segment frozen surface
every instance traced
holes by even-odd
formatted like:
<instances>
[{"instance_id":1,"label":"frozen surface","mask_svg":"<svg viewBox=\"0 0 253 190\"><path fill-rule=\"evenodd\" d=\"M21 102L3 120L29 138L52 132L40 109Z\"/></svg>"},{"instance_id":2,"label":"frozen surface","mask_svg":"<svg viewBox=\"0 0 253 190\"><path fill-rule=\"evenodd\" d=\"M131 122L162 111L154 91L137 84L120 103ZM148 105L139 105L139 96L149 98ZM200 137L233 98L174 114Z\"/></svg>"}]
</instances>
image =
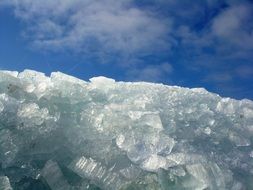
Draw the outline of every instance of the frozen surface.
<instances>
[{"instance_id":1,"label":"frozen surface","mask_svg":"<svg viewBox=\"0 0 253 190\"><path fill-rule=\"evenodd\" d=\"M6 71L0 71L0 189L35 190L83 190L88 189L125 190L183 190L253 190L253 102L249 100L236 100L228 98L224 98L200 88L192 89L140 82L136 83L115 82L115 80L102 77L95 77L86 82L59 72L52 73L50 77L34 71L26 70L22 73Z\"/></svg>"}]
</instances>

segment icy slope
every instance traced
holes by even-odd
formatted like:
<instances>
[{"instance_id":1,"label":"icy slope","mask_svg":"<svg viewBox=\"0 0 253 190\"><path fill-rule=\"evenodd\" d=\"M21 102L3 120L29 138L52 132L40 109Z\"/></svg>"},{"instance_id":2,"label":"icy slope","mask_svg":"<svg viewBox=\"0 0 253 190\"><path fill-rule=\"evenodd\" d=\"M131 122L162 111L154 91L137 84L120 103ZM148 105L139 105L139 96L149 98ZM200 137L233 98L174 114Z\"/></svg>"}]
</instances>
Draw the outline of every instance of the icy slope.
<instances>
[{"instance_id":1,"label":"icy slope","mask_svg":"<svg viewBox=\"0 0 253 190\"><path fill-rule=\"evenodd\" d=\"M157 189L218 190L226 189L230 190L253 189L253 102L249 100L239 101L227 98L222 98L203 89L191 89L147 83L132 83L116 82L112 79L101 77L92 78L89 83L58 72L54 73L49 77L35 71L25 70L23 73L0 71L0 189L44 189L61 190L106 189L110 190L127 189L148 189L153 190Z\"/></svg>"}]
</instances>

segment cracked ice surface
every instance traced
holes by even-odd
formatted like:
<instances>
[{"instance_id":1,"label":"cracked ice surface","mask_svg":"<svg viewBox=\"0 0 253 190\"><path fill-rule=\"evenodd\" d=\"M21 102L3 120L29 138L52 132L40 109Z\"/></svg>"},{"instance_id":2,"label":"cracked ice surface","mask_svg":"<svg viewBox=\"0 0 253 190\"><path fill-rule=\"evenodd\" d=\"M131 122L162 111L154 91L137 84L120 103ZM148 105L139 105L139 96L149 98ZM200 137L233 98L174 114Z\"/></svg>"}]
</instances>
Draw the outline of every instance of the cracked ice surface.
<instances>
[{"instance_id":1,"label":"cracked ice surface","mask_svg":"<svg viewBox=\"0 0 253 190\"><path fill-rule=\"evenodd\" d=\"M0 71L0 189L41 189L64 190L103 189L113 190L124 189L148 189L153 190L157 189L218 190L230 190L253 189L253 102L249 100L236 100L228 98L224 98L200 88L192 89L141 82L135 83L115 82L115 80L102 77L96 77L87 82L59 72L52 73L49 78L42 73L29 70L20 73L7 71Z\"/></svg>"}]
</instances>

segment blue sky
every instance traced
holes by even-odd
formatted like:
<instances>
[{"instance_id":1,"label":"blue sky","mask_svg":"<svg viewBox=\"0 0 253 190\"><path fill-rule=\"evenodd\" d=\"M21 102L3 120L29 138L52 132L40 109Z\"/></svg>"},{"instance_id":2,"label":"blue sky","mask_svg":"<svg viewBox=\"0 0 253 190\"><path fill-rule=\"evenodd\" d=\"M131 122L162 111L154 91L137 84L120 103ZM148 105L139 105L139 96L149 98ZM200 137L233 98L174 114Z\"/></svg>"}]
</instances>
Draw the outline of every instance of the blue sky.
<instances>
[{"instance_id":1,"label":"blue sky","mask_svg":"<svg viewBox=\"0 0 253 190\"><path fill-rule=\"evenodd\" d=\"M101 75L125 81L138 81L161 82L165 84L189 87L203 87L212 92L238 99L246 98L253 99L253 1L243 0L121 0L0 0L0 69L21 71L25 69L31 69L43 72L49 75L52 71L60 71L87 80L92 77Z\"/></svg>"}]
</instances>

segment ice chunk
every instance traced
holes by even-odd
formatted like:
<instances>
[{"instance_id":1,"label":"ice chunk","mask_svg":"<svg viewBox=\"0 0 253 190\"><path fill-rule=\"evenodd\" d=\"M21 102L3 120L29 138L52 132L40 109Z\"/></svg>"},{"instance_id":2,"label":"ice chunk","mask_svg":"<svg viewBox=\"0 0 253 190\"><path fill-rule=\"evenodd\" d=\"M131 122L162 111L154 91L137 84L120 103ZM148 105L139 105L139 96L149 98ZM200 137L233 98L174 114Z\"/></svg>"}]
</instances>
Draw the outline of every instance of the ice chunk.
<instances>
[{"instance_id":1,"label":"ice chunk","mask_svg":"<svg viewBox=\"0 0 253 190\"><path fill-rule=\"evenodd\" d=\"M94 77L90 79L89 79L91 83L89 87L91 88L89 89L93 89L102 91L106 93L110 90L114 89L115 87L115 80L100 76L101 77Z\"/></svg>"},{"instance_id":2,"label":"ice chunk","mask_svg":"<svg viewBox=\"0 0 253 190\"><path fill-rule=\"evenodd\" d=\"M141 141L137 142L138 143L132 145L129 149L128 151L127 149L127 155L130 160L135 163L139 163L146 159L150 156L151 156L152 152L152 151L151 147L152 148L150 144L146 144L146 143Z\"/></svg>"},{"instance_id":3,"label":"ice chunk","mask_svg":"<svg viewBox=\"0 0 253 190\"><path fill-rule=\"evenodd\" d=\"M141 111L129 111L128 113L129 117L133 120L137 120L141 118L143 114L146 114Z\"/></svg>"},{"instance_id":4,"label":"ice chunk","mask_svg":"<svg viewBox=\"0 0 253 190\"><path fill-rule=\"evenodd\" d=\"M172 154L171 154L166 157L167 159L166 165L167 167L171 167L183 165L197 163L201 163L206 162L206 161L203 156L195 154L178 153L174 153Z\"/></svg>"},{"instance_id":5,"label":"ice chunk","mask_svg":"<svg viewBox=\"0 0 253 190\"><path fill-rule=\"evenodd\" d=\"M104 166L100 163L95 161L94 159L90 158L81 157L71 163L69 167L72 170L82 177L90 180L96 184L94 185L96 185L104 189L116 190L120 189L128 183L116 173L111 171Z\"/></svg>"},{"instance_id":6,"label":"ice chunk","mask_svg":"<svg viewBox=\"0 0 253 190\"><path fill-rule=\"evenodd\" d=\"M241 136L238 134L231 132L229 135L229 140L230 138L231 142L235 143L236 146L249 146L250 144L250 140L245 137Z\"/></svg>"},{"instance_id":7,"label":"ice chunk","mask_svg":"<svg viewBox=\"0 0 253 190\"><path fill-rule=\"evenodd\" d=\"M160 135L159 141L157 142L156 147L158 153L167 155L170 154L173 148L176 143L176 141L172 138L166 135Z\"/></svg>"},{"instance_id":8,"label":"ice chunk","mask_svg":"<svg viewBox=\"0 0 253 190\"><path fill-rule=\"evenodd\" d=\"M221 189L225 189L225 182L219 167L215 164L214 165L212 164L194 164L192 165L188 165L186 166L187 172L195 178L196 182L195 182L196 187L194 188L199 189L208 189L212 190ZM185 185L188 186L187 182Z\"/></svg>"},{"instance_id":9,"label":"ice chunk","mask_svg":"<svg viewBox=\"0 0 253 190\"><path fill-rule=\"evenodd\" d=\"M9 180L7 176L0 176L0 189L3 190L12 190L12 188L10 184Z\"/></svg>"},{"instance_id":10,"label":"ice chunk","mask_svg":"<svg viewBox=\"0 0 253 190\"><path fill-rule=\"evenodd\" d=\"M131 165L131 166L120 170L119 173L125 177L127 179L131 180L135 179L141 174L141 170L137 167L133 165Z\"/></svg>"},{"instance_id":11,"label":"ice chunk","mask_svg":"<svg viewBox=\"0 0 253 190\"><path fill-rule=\"evenodd\" d=\"M225 114L231 115L235 113L235 108L233 100L232 100L229 98L225 98L221 100L217 105L216 110Z\"/></svg>"},{"instance_id":12,"label":"ice chunk","mask_svg":"<svg viewBox=\"0 0 253 190\"><path fill-rule=\"evenodd\" d=\"M102 88L106 86L109 86L115 84L115 80L113 79L108 78L101 76L97 77L94 77L90 79L89 79L93 85L94 84L97 88L101 88L102 86Z\"/></svg>"},{"instance_id":13,"label":"ice chunk","mask_svg":"<svg viewBox=\"0 0 253 190\"><path fill-rule=\"evenodd\" d=\"M79 79L75 77L67 75L63 73L59 72L52 72L50 78L51 76L51 81L55 84L60 85L67 84L71 84L76 85L85 86L86 82Z\"/></svg>"},{"instance_id":14,"label":"ice chunk","mask_svg":"<svg viewBox=\"0 0 253 190\"><path fill-rule=\"evenodd\" d=\"M209 182L210 184L208 174L206 170L203 165L199 164L195 164L193 165L188 165L186 166L187 170L190 174L191 175L195 178L196 182L195 182L196 184L194 185L196 189L203 190L209 188ZM186 184L187 186L190 184Z\"/></svg>"},{"instance_id":15,"label":"ice chunk","mask_svg":"<svg viewBox=\"0 0 253 190\"><path fill-rule=\"evenodd\" d=\"M119 148L124 148L122 146L125 140L125 136L121 134L116 138L116 143Z\"/></svg>"},{"instance_id":16,"label":"ice chunk","mask_svg":"<svg viewBox=\"0 0 253 190\"><path fill-rule=\"evenodd\" d=\"M152 114L146 114L141 117L141 119L143 123L144 124L150 126L154 128L158 131L162 130L163 128L163 126L159 115L155 113L156 114L150 113Z\"/></svg>"},{"instance_id":17,"label":"ice chunk","mask_svg":"<svg viewBox=\"0 0 253 190\"><path fill-rule=\"evenodd\" d=\"M145 170L149 171L153 171L153 172L158 170L160 168L166 168L166 161L167 161L165 157L160 156L156 155L152 155L144 161L141 165L141 169L142 168Z\"/></svg>"},{"instance_id":18,"label":"ice chunk","mask_svg":"<svg viewBox=\"0 0 253 190\"><path fill-rule=\"evenodd\" d=\"M33 84L30 84L26 86L25 90L29 93L33 92L36 88Z\"/></svg>"},{"instance_id":19,"label":"ice chunk","mask_svg":"<svg viewBox=\"0 0 253 190\"><path fill-rule=\"evenodd\" d=\"M27 70L29 69L25 70L22 72L18 74L18 78L20 78L26 80L39 81L43 80L47 80L47 78L44 73L38 72L31 70Z\"/></svg>"},{"instance_id":20,"label":"ice chunk","mask_svg":"<svg viewBox=\"0 0 253 190\"><path fill-rule=\"evenodd\" d=\"M20 116L21 121L25 123L26 124L30 123L30 125L41 125L48 116L48 112L47 108L44 108L40 109L38 105L34 103L29 103L27 104L21 104L18 110L17 115L19 118ZM28 124L27 126L29 126Z\"/></svg>"},{"instance_id":21,"label":"ice chunk","mask_svg":"<svg viewBox=\"0 0 253 190\"><path fill-rule=\"evenodd\" d=\"M47 116L48 112L47 109L43 109L41 112L40 109L38 105L34 103L30 103L28 104L23 104L18 111L17 115L18 117L29 118L42 116L43 117Z\"/></svg>"},{"instance_id":22,"label":"ice chunk","mask_svg":"<svg viewBox=\"0 0 253 190\"><path fill-rule=\"evenodd\" d=\"M51 80L47 77L46 77L44 73L37 72L30 70L24 70L24 71L18 74L18 78L25 81L24 86L24 90L29 93L34 93L38 98L42 98L40 97L44 96L46 89L50 87L52 84L51 85Z\"/></svg>"},{"instance_id":23,"label":"ice chunk","mask_svg":"<svg viewBox=\"0 0 253 190\"><path fill-rule=\"evenodd\" d=\"M8 74L14 77L17 77L19 73L16 71L11 71L3 70L0 72Z\"/></svg>"},{"instance_id":24,"label":"ice chunk","mask_svg":"<svg viewBox=\"0 0 253 190\"><path fill-rule=\"evenodd\" d=\"M245 108L243 108L243 116L248 119L253 119L253 109Z\"/></svg>"},{"instance_id":25,"label":"ice chunk","mask_svg":"<svg viewBox=\"0 0 253 190\"><path fill-rule=\"evenodd\" d=\"M208 127L207 126L204 130L204 133L208 135L212 134L211 133L211 129Z\"/></svg>"},{"instance_id":26,"label":"ice chunk","mask_svg":"<svg viewBox=\"0 0 253 190\"><path fill-rule=\"evenodd\" d=\"M183 167L179 166L180 167L175 167L170 169L169 172L170 170L170 174L177 176L180 176L181 177L186 175L186 172Z\"/></svg>"},{"instance_id":27,"label":"ice chunk","mask_svg":"<svg viewBox=\"0 0 253 190\"><path fill-rule=\"evenodd\" d=\"M50 187L53 190L71 190L71 186L68 184L63 175L60 168L59 167L57 163L51 160L48 160L41 172L41 176L45 179L47 183Z\"/></svg>"}]
</instances>

